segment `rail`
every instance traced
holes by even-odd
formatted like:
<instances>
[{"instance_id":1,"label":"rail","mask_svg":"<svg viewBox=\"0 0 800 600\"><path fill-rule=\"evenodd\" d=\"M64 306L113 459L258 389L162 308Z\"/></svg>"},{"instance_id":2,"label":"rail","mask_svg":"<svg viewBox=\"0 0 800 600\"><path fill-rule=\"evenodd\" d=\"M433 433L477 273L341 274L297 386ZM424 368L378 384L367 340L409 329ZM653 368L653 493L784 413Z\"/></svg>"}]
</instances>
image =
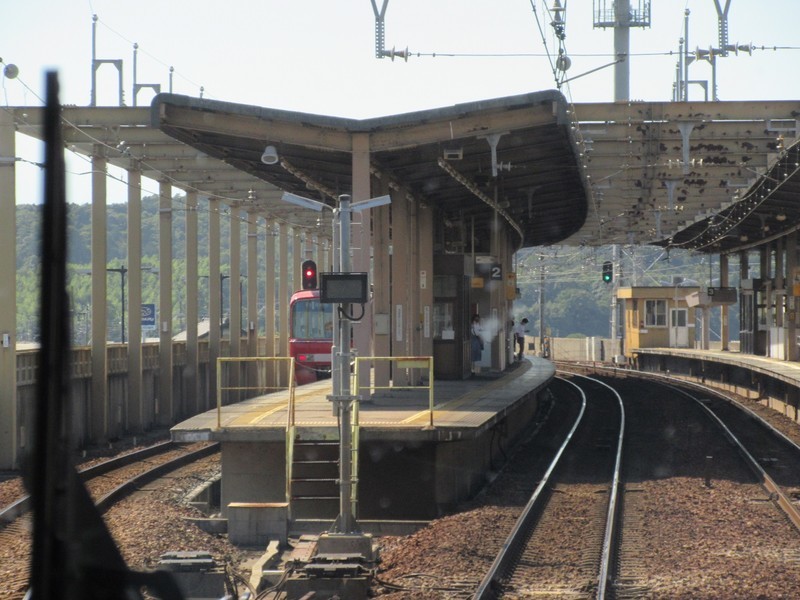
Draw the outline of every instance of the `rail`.
<instances>
[{"instance_id":1,"label":"rail","mask_svg":"<svg viewBox=\"0 0 800 600\"><path fill-rule=\"evenodd\" d=\"M770 499L774 500L797 530L800 531L800 512L783 490L765 470L727 426L702 400L675 386L668 386L672 389L696 402L707 414L717 426L721 428L725 435L734 446L754 473L758 477L763 488L768 492Z\"/></svg>"},{"instance_id":2,"label":"rail","mask_svg":"<svg viewBox=\"0 0 800 600\"><path fill-rule=\"evenodd\" d=\"M582 405L579 413L573 425L525 507L486 575L480 584L472 600L489 600L494 598L494 587L512 564L526 538L523 533L529 531L536 516L536 511L539 507L540 502L549 486L551 478L562 457L582 420L586 409L587 401L586 396L582 389L571 381L563 380L576 388L582 399Z\"/></svg>"},{"instance_id":3,"label":"rail","mask_svg":"<svg viewBox=\"0 0 800 600\"><path fill-rule=\"evenodd\" d=\"M107 494L96 502L102 513L111 505L139 486L150 481L164 473L215 452L219 449L218 443L189 452L172 460L158 465L130 479ZM140 462L171 450L178 446L172 441L165 441L142 449L115 457L78 471L78 475L82 482L87 482L118 469ZM6 525L29 511L31 507L30 496L26 495L15 502L5 507L0 510L0 530L2 530Z\"/></svg>"},{"instance_id":4,"label":"rail","mask_svg":"<svg viewBox=\"0 0 800 600\"><path fill-rule=\"evenodd\" d=\"M620 409L620 430L618 438L613 478L610 493L606 521L606 528L603 543L601 561L598 578L597 600L604 600L608 583L612 556L611 550L614 540L617 511L617 502L619 491L620 476L622 467L622 454L625 429L625 414L624 405L620 396L612 387L601 381L578 375L576 376L586 378L607 388L617 397Z\"/></svg>"},{"instance_id":5,"label":"rail","mask_svg":"<svg viewBox=\"0 0 800 600\"><path fill-rule=\"evenodd\" d=\"M708 413L711 419L721 427L728 438L737 448L750 468L761 481L762 486L776 502L796 529L800 530L800 511L780 487L769 475L730 430L713 411L700 400L680 387L694 388L706 393L710 391L708 387L689 380L656 373L627 369L623 370L613 369L607 367L593 366L594 371L612 371L616 374L620 373L626 376L635 376L657 381L694 400ZM755 420L785 442L797 448L795 443L747 407L726 397L715 390L713 393L729 402L734 402L738 408L747 413ZM587 365L575 365L584 367Z\"/></svg>"}]
</instances>

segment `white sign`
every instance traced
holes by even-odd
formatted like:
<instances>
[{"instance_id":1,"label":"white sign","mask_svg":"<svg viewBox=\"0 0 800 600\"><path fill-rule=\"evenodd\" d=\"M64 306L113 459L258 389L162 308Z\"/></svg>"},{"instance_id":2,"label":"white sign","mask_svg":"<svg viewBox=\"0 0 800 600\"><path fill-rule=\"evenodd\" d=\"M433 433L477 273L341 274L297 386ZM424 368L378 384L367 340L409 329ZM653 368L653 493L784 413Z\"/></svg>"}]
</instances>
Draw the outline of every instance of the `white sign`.
<instances>
[{"instance_id":1,"label":"white sign","mask_svg":"<svg viewBox=\"0 0 800 600\"><path fill-rule=\"evenodd\" d=\"M421 269L420 274L420 289L426 289L427 285L427 272Z\"/></svg>"}]
</instances>

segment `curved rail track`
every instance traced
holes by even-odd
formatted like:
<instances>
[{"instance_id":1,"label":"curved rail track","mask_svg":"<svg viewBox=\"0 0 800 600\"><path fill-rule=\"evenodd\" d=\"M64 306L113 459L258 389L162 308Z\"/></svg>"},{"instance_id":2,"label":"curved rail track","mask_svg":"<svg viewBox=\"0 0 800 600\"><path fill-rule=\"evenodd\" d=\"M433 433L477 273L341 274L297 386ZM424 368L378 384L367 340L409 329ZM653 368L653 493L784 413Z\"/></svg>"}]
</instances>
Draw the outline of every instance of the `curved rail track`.
<instances>
[{"instance_id":1,"label":"curved rail track","mask_svg":"<svg viewBox=\"0 0 800 600\"><path fill-rule=\"evenodd\" d=\"M110 507L146 485L182 467L218 452L218 444L199 443L187 445L165 442L139 451L119 456L82 470L80 474L101 513L105 513ZM5 585L0 587L0 598L20 598L27 587L30 549L31 516L29 512L30 499L26 496L6 507L0 513L0 580Z\"/></svg>"},{"instance_id":2,"label":"curved rail track","mask_svg":"<svg viewBox=\"0 0 800 600\"><path fill-rule=\"evenodd\" d=\"M115 502L129 494L137 488L168 472L218 451L218 444L194 444L190 446L167 441L143 449L114 457L79 471L80 478L88 485L99 509L104 512ZM30 497L26 495L0 510L0 532L6 525L30 511Z\"/></svg>"},{"instance_id":3,"label":"curved rail track","mask_svg":"<svg viewBox=\"0 0 800 600\"><path fill-rule=\"evenodd\" d=\"M617 491L619 482L625 424L624 407L618 394L605 383L581 376L590 395L574 382L570 382L582 396L582 408L579 415L479 587L474 597L478 600L536 594L568 595L572 597L604 598L610 569L615 529ZM551 552L555 549L550 541L555 538L564 540L556 549L557 555L545 554L545 547ZM571 540L578 545L573 550L565 547ZM609 427L617 411L617 427Z\"/></svg>"},{"instance_id":4,"label":"curved rail track","mask_svg":"<svg viewBox=\"0 0 800 600\"><path fill-rule=\"evenodd\" d=\"M625 444L632 457L626 457L625 490L622 496L621 527L611 596L621 598L694 596L717 597L722 593L734 598L787 597L787 589L798 590L793 574L800 557L799 517L795 500L800 494L800 447L754 413L725 395L700 385L655 374L639 378L639 374L616 370L614 384L621 391L632 416L631 439ZM721 581L727 581L727 592L722 592ZM699 586L688 592L689 585Z\"/></svg>"},{"instance_id":5,"label":"curved rail track","mask_svg":"<svg viewBox=\"0 0 800 600\"><path fill-rule=\"evenodd\" d=\"M657 382L701 405L709 416L722 430L731 443L735 445L742 458L793 525L800 531L800 510L793 500L800 500L800 472L786 468L800 460L800 445L789 438L756 413L722 393L701 384L656 373L615 369L608 369L616 376L641 378Z\"/></svg>"}]
</instances>

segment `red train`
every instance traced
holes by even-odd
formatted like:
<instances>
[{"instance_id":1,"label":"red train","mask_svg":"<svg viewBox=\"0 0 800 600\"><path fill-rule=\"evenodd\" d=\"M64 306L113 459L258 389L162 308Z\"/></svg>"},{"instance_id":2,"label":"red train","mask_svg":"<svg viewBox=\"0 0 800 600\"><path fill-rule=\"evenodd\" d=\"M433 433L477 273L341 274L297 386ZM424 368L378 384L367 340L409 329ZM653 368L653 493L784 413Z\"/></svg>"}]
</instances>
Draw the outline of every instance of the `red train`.
<instances>
[{"instance_id":1,"label":"red train","mask_svg":"<svg viewBox=\"0 0 800 600\"><path fill-rule=\"evenodd\" d=\"M312 382L331 376L331 350L333 339L333 304L324 304L319 301L320 293L318 289L304 289L293 294L290 301L290 321L289 354L296 359L295 378L298 385Z\"/></svg>"}]
</instances>

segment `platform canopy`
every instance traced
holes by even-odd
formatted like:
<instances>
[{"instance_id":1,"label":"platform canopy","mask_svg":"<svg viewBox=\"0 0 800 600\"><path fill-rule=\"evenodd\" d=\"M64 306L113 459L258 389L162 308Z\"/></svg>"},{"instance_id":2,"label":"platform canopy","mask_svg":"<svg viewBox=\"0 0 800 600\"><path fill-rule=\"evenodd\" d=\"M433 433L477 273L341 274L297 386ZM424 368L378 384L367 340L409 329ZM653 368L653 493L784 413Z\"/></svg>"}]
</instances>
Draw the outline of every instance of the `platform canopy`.
<instances>
[{"instance_id":1,"label":"platform canopy","mask_svg":"<svg viewBox=\"0 0 800 600\"><path fill-rule=\"evenodd\" d=\"M572 103L556 91L544 91L404 114L361 120L302 113L159 93L150 107L64 107L64 138L68 149L89 156L101 156L117 167L139 170L146 177L171 183L175 188L221 199L225 204L303 228L318 229L318 214L280 201L283 189L332 204L338 195L352 192L352 136L368 134L375 195L393 191L437 209L440 221L450 232L459 231L466 251L471 240L487 240L495 218L509 224L515 248L554 244L599 246L609 244L656 245L719 253L760 245L800 227L800 146L798 140L800 101ZM41 138L41 109L34 107L10 108L18 132ZM266 163L261 159L269 145L272 149Z\"/></svg>"},{"instance_id":2,"label":"platform canopy","mask_svg":"<svg viewBox=\"0 0 800 600\"><path fill-rule=\"evenodd\" d=\"M157 96L153 103L153 125L176 139L280 189L335 205L338 195L352 193L353 135L368 134L371 172L383 189L373 190L376 196L391 190L432 207L447 226L467 229L478 239L486 240L496 214L513 228L512 243L517 247L558 243L582 227L587 205L565 99L558 92L547 91L386 117L359 120L307 114L164 94Z\"/></svg>"}]
</instances>

